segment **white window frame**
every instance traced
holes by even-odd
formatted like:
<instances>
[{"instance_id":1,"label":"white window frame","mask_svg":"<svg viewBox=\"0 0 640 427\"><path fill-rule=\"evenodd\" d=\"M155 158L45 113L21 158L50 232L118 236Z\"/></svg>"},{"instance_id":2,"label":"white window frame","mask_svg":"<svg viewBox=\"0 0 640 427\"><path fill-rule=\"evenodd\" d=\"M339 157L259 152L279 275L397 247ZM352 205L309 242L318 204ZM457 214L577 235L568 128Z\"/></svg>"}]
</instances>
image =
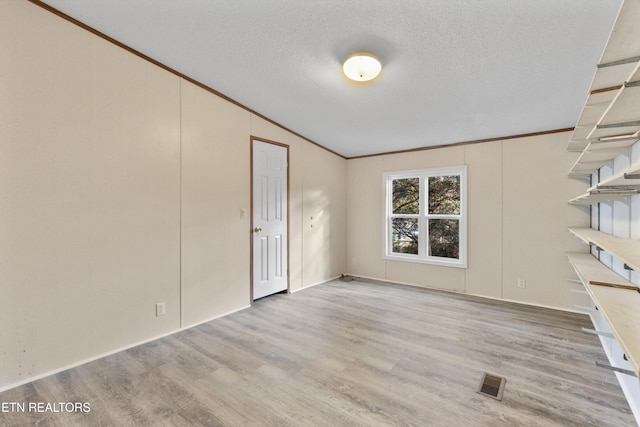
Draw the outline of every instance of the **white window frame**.
<instances>
[{"instance_id":1,"label":"white window frame","mask_svg":"<svg viewBox=\"0 0 640 427\"><path fill-rule=\"evenodd\" d=\"M456 166L405 171L389 172L383 174L383 215L384 243L383 258L387 260L428 264L459 268L467 268L467 165ZM394 179L420 178L419 214L414 216L418 217L419 236L418 255L392 252L392 217L405 217L414 215L392 215L392 183ZM460 176L460 215L432 215L427 213L427 198L428 178L438 176L452 176L455 175ZM459 258L455 259L426 255L427 249L428 230L427 223L429 218L434 219L449 219L454 218L459 221Z\"/></svg>"}]
</instances>

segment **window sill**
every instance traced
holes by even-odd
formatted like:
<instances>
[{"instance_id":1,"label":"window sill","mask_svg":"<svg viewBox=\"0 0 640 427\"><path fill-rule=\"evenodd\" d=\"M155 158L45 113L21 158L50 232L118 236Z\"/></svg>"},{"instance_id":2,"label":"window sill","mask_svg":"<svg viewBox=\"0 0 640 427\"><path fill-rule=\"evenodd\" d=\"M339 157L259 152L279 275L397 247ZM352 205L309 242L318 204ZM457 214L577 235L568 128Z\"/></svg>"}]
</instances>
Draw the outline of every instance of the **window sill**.
<instances>
[{"instance_id":1,"label":"window sill","mask_svg":"<svg viewBox=\"0 0 640 427\"><path fill-rule=\"evenodd\" d=\"M435 257L421 258L416 256L395 254L391 255L388 254L383 257L386 260L391 261L408 262L413 263L433 265L447 267L457 268L461 268L466 269L467 267L466 263L459 259L454 259Z\"/></svg>"}]
</instances>

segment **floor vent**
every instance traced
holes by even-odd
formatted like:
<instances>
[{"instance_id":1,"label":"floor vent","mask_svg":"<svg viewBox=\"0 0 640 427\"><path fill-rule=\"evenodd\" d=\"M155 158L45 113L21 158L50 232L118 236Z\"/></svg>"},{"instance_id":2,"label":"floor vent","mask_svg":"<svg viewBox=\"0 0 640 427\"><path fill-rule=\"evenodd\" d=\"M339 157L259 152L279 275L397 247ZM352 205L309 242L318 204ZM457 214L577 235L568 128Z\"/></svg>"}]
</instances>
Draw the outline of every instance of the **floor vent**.
<instances>
[{"instance_id":1,"label":"floor vent","mask_svg":"<svg viewBox=\"0 0 640 427\"><path fill-rule=\"evenodd\" d=\"M486 373L484 374L477 392L497 400L502 400L504 389L506 383L506 379L493 375Z\"/></svg>"}]
</instances>

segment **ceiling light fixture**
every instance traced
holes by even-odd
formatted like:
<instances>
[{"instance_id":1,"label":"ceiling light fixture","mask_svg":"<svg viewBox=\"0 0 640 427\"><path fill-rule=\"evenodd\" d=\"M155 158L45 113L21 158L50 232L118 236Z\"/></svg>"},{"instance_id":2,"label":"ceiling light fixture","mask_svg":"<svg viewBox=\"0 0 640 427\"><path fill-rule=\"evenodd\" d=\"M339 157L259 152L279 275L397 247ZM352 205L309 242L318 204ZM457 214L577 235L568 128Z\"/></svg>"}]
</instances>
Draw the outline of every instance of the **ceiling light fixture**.
<instances>
[{"instance_id":1,"label":"ceiling light fixture","mask_svg":"<svg viewBox=\"0 0 640 427\"><path fill-rule=\"evenodd\" d=\"M369 53L355 53L349 56L343 65L343 73L350 79L357 82L365 82L376 78L381 71L382 67L380 62L376 57Z\"/></svg>"}]
</instances>

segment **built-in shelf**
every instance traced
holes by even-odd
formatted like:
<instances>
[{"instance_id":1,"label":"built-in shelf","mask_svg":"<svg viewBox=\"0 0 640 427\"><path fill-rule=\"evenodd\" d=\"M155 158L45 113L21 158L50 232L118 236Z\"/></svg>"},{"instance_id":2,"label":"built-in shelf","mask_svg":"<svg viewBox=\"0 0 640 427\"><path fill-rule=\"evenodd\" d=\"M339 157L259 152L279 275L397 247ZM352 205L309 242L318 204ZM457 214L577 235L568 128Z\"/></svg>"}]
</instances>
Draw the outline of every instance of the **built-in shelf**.
<instances>
[{"instance_id":1,"label":"built-in shelf","mask_svg":"<svg viewBox=\"0 0 640 427\"><path fill-rule=\"evenodd\" d=\"M605 138L634 134L640 131L640 43L630 42L640 39L640 0L626 0L623 4L605 49L592 80L588 98L568 145L568 151L584 151L584 154L594 150L593 143L600 142ZM585 177L620 154L611 149L611 157L606 156L601 160L594 160L593 156L583 155L569 171L569 177ZM597 155L602 157L604 152Z\"/></svg>"},{"instance_id":2,"label":"built-in shelf","mask_svg":"<svg viewBox=\"0 0 640 427\"><path fill-rule=\"evenodd\" d=\"M594 124L576 127L568 148L574 151L581 147L582 152L572 167L569 173L569 177L583 177L589 175L622 153L640 139L640 80L636 86L625 86L617 92L615 99L607 106L598 122ZM581 138L588 132L588 134L584 139L576 139L576 134Z\"/></svg>"},{"instance_id":3,"label":"built-in shelf","mask_svg":"<svg viewBox=\"0 0 640 427\"><path fill-rule=\"evenodd\" d=\"M568 253L569 260L583 284L587 292L607 322L616 340L623 350L636 376L640 376L640 293L634 290L595 285L589 284L592 282L609 283L627 286L634 286L614 272L609 269L590 254L584 253Z\"/></svg>"},{"instance_id":4,"label":"built-in shelf","mask_svg":"<svg viewBox=\"0 0 640 427\"><path fill-rule=\"evenodd\" d=\"M590 91L596 93L604 91L606 89L618 86L632 73L640 57L635 61L624 63L622 63L612 66L598 67L594 75Z\"/></svg>"},{"instance_id":5,"label":"built-in shelf","mask_svg":"<svg viewBox=\"0 0 640 427\"><path fill-rule=\"evenodd\" d=\"M581 154L572 167L568 175L572 178L577 178L586 177L595 172L604 165L626 151L632 145L640 139L640 133L633 134L622 134L622 136L611 136L603 140L595 140L588 142ZM640 126L637 127L640 131Z\"/></svg>"},{"instance_id":6,"label":"built-in shelf","mask_svg":"<svg viewBox=\"0 0 640 427\"><path fill-rule=\"evenodd\" d=\"M624 171L598 183L594 188L597 189L629 189L633 188L638 189L640 188L640 166L635 166L624 170Z\"/></svg>"},{"instance_id":7,"label":"built-in shelf","mask_svg":"<svg viewBox=\"0 0 640 427\"><path fill-rule=\"evenodd\" d=\"M615 85L602 89L594 89L594 83L586 101L567 148L570 151L580 151L586 148L589 142L600 138L634 133L640 130L640 125L636 122L640 116L639 108L637 102L640 91L637 83L640 78L640 61L623 66L625 76L620 78ZM618 75L622 77L622 72Z\"/></svg>"},{"instance_id":8,"label":"built-in shelf","mask_svg":"<svg viewBox=\"0 0 640 427\"><path fill-rule=\"evenodd\" d=\"M586 243L595 245L621 261L631 268L636 271L640 271L640 240L626 239L613 236L591 228L579 228L571 227L569 231ZM640 312L640 305L637 310Z\"/></svg>"},{"instance_id":9,"label":"built-in shelf","mask_svg":"<svg viewBox=\"0 0 640 427\"><path fill-rule=\"evenodd\" d=\"M581 154L570 170L569 176L575 178L586 177L617 156L640 139L640 63L634 61L632 73L618 87L610 88L602 92L592 93L587 101L569 144L568 149L572 150L583 149Z\"/></svg>"},{"instance_id":10,"label":"built-in shelf","mask_svg":"<svg viewBox=\"0 0 640 427\"><path fill-rule=\"evenodd\" d=\"M628 123L640 122L640 64L636 64L635 68L632 74L626 79L600 120L596 127L600 129L609 129L613 131L621 124Z\"/></svg>"},{"instance_id":11,"label":"built-in shelf","mask_svg":"<svg viewBox=\"0 0 640 427\"><path fill-rule=\"evenodd\" d=\"M570 200L569 201L570 204L581 205L591 205L603 202L607 202L617 200L636 194L640 194L640 190L634 190L607 190L601 191L597 190L593 190Z\"/></svg>"},{"instance_id":12,"label":"built-in shelf","mask_svg":"<svg viewBox=\"0 0 640 427\"><path fill-rule=\"evenodd\" d=\"M640 194L640 166L635 166L628 169L607 179L588 189L586 193L569 200L569 204L590 205L602 202L617 200L636 194Z\"/></svg>"},{"instance_id":13,"label":"built-in shelf","mask_svg":"<svg viewBox=\"0 0 640 427\"><path fill-rule=\"evenodd\" d=\"M581 151L585 149L588 144L587 138L597 124L597 123L615 98L622 85L618 83L617 87L598 92L591 92L586 102L580 117L574 129L568 148L569 151Z\"/></svg>"}]
</instances>

